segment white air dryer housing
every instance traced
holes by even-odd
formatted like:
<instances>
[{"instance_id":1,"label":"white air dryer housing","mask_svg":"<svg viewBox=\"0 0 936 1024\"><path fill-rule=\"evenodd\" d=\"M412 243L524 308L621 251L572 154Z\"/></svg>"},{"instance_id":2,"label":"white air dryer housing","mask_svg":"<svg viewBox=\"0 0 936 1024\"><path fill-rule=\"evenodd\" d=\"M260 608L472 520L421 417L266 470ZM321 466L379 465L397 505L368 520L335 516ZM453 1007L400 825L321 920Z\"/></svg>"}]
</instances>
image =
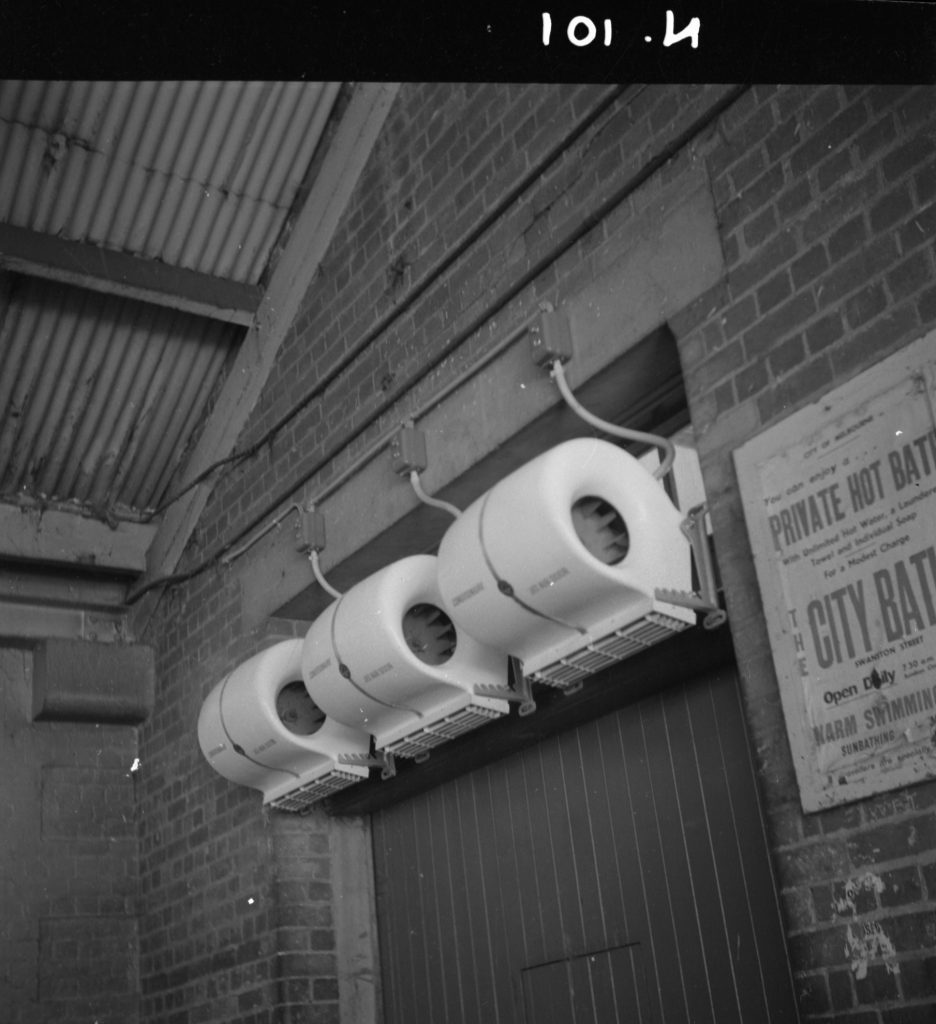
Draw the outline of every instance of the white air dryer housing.
<instances>
[{"instance_id":1,"label":"white air dryer housing","mask_svg":"<svg viewBox=\"0 0 936 1024\"><path fill-rule=\"evenodd\" d=\"M520 659L528 678L563 688L696 622L694 611L656 599L657 588L688 592L692 589L691 547L681 528L683 517L658 480L632 456L605 440L583 438L561 443L513 472L471 504L444 534L438 553L439 584L445 606L456 626L478 639Z\"/></svg>"},{"instance_id":2,"label":"white air dryer housing","mask_svg":"<svg viewBox=\"0 0 936 1024\"><path fill-rule=\"evenodd\" d=\"M312 700L334 719L374 735L376 749L407 757L417 757L443 742L509 712L508 701L484 694L485 689L504 690L507 685L508 658L453 626L441 606L434 555L416 555L394 562L353 586L321 614L307 632L302 658L302 676Z\"/></svg>"},{"instance_id":3,"label":"white air dryer housing","mask_svg":"<svg viewBox=\"0 0 936 1024\"><path fill-rule=\"evenodd\" d=\"M264 803L283 810L300 811L326 796L368 777L367 766L338 763L341 756L367 757L370 741L367 734L330 719L311 701L301 681L302 639L282 641L244 661L212 689L202 706L198 721L198 740L204 756L217 772L231 781L263 791Z\"/></svg>"}]
</instances>

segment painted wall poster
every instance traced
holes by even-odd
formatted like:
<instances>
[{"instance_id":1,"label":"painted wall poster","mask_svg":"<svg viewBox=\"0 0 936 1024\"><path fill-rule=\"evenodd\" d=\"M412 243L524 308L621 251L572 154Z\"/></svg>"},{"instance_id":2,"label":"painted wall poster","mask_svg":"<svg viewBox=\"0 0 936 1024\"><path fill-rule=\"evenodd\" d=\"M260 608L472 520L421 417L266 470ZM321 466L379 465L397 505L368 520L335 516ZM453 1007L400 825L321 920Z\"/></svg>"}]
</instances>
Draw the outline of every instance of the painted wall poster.
<instances>
[{"instance_id":1,"label":"painted wall poster","mask_svg":"<svg viewBox=\"0 0 936 1024\"><path fill-rule=\"evenodd\" d=\"M735 452L735 461L804 812L814 811L936 776L936 336L935 332L875 366L751 440Z\"/></svg>"}]
</instances>

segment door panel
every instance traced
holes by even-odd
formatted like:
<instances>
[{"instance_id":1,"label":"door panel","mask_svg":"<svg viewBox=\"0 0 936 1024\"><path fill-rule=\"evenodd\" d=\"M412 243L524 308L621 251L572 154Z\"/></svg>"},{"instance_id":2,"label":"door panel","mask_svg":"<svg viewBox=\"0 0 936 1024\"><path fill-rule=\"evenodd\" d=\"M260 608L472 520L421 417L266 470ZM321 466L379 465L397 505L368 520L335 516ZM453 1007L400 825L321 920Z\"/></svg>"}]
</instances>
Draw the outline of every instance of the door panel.
<instances>
[{"instance_id":1,"label":"door panel","mask_svg":"<svg viewBox=\"0 0 936 1024\"><path fill-rule=\"evenodd\" d=\"M734 672L722 670L556 736L522 752L372 815L386 1024L727 1024L793 1024L797 1019L772 874Z\"/></svg>"},{"instance_id":2,"label":"door panel","mask_svg":"<svg viewBox=\"0 0 936 1024\"><path fill-rule=\"evenodd\" d=\"M642 1019L638 990L643 983L638 944L607 950L601 950L569 959L526 968L522 973L525 1020L538 1024L605 1024L610 1021L620 1021L635 1024L650 1024Z\"/></svg>"}]
</instances>

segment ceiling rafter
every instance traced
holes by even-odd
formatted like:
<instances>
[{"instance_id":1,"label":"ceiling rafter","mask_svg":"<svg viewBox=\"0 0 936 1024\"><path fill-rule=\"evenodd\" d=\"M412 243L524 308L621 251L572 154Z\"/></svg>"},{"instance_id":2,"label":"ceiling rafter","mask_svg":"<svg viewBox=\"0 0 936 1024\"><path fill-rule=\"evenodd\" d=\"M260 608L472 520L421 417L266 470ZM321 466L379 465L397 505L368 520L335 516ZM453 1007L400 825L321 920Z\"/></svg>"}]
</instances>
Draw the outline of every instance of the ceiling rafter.
<instances>
[{"instance_id":1,"label":"ceiling rafter","mask_svg":"<svg viewBox=\"0 0 936 1024\"><path fill-rule=\"evenodd\" d=\"M10 271L72 285L110 295L121 296L244 326L251 324L263 294L261 287L166 264L156 259L141 257L88 243L70 240L8 224L0 224L0 268Z\"/></svg>"}]
</instances>

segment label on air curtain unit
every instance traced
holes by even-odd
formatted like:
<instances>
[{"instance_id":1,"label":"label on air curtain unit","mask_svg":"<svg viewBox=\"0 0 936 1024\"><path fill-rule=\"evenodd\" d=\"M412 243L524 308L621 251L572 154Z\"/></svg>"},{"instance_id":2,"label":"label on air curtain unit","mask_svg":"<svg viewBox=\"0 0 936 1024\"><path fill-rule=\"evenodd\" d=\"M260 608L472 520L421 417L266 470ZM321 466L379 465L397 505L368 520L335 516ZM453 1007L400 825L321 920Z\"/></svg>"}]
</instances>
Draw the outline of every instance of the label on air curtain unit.
<instances>
[{"instance_id":1,"label":"label on air curtain unit","mask_svg":"<svg viewBox=\"0 0 936 1024\"><path fill-rule=\"evenodd\" d=\"M548 589L561 579L569 575L569 568L562 567L557 570L538 582L534 584L528 589L531 596L543 590Z\"/></svg>"},{"instance_id":2,"label":"label on air curtain unit","mask_svg":"<svg viewBox=\"0 0 936 1024\"><path fill-rule=\"evenodd\" d=\"M307 675L308 679L312 679L329 667L333 663L330 656L309 671Z\"/></svg>"},{"instance_id":3,"label":"label on air curtain unit","mask_svg":"<svg viewBox=\"0 0 936 1024\"><path fill-rule=\"evenodd\" d=\"M374 670L366 674L362 679L362 683L366 683L385 674L393 669L392 663L385 663L385 664Z\"/></svg>"},{"instance_id":4,"label":"label on air curtain unit","mask_svg":"<svg viewBox=\"0 0 936 1024\"><path fill-rule=\"evenodd\" d=\"M468 589L462 592L453 599L452 604L454 608L480 593L484 588L484 583L480 581Z\"/></svg>"}]
</instances>

